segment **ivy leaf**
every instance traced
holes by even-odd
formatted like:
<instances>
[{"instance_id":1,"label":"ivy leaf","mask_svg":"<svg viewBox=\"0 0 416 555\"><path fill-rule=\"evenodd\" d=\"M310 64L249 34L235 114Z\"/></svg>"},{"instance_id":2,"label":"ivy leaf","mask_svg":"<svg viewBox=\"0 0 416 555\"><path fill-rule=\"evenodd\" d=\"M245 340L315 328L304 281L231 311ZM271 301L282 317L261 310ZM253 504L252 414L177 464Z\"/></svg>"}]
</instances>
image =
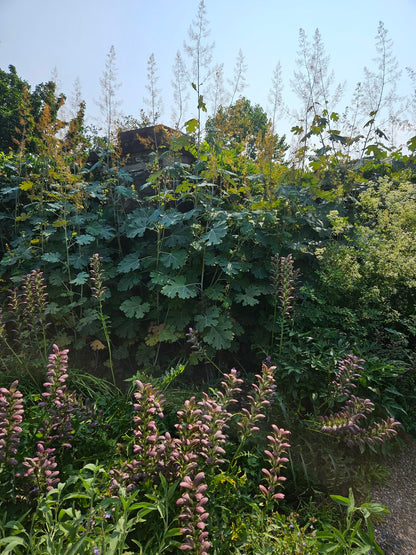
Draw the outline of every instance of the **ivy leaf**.
<instances>
[{"instance_id":1,"label":"ivy leaf","mask_svg":"<svg viewBox=\"0 0 416 555\"><path fill-rule=\"evenodd\" d=\"M186 250L177 250L166 253L162 253L160 257L161 263L168 268L177 269L184 265L188 254Z\"/></svg>"},{"instance_id":2,"label":"ivy leaf","mask_svg":"<svg viewBox=\"0 0 416 555\"><path fill-rule=\"evenodd\" d=\"M131 253L127 255L121 260L117 266L117 270L121 273L127 273L133 270L137 270L140 266L140 260L138 255L136 251L135 253Z\"/></svg>"},{"instance_id":3,"label":"ivy leaf","mask_svg":"<svg viewBox=\"0 0 416 555\"><path fill-rule=\"evenodd\" d=\"M240 303L244 306L253 306L259 303L259 301L256 297L262 293L261 289L255 285L250 285L246 288L244 293L238 293L235 297L236 302Z\"/></svg>"},{"instance_id":4,"label":"ivy leaf","mask_svg":"<svg viewBox=\"0 0 416 555\"><path fill-rule=\"evenodd\" d=\"M205 242L206 246L217 245L221 243L223 238L227 234L228 228L225 222L215 225L210 231L206 233L201 236L201 242Z\"/></svg>"},{"instance_id":5,"label":"ivy leaf","mask_svg":"<svg viewBox=\"0 0 416 555\"><path fill-rule=\"evenodd\" d=\"M142 298L138 296L134 296L129 299L125 300L120 306L120 308L128 318L134 318L141 319L150 309L150 304L147 302L142 302Z\"/></svg>"},{"instance_id":6,"label":"ivy leaf","mask_svg":"<svg viewBox=\"0 0 416 555\"><path fill-rule=\"evenodd\" d=\"M179 276L174 279L170 279L166 285L162 288L161 292L165 295L170 298L175 298L176 296L181 299L184 299L196 297L198 293L196 286L192 284L186 284L186 278L183 276Z\"/></svg>"},{"instance_id":7,"label":"ivy leaf","mask_svg":"<svg viewBox=\"0 0 416 555\"><path fill-rule=\"evenodd\" d=\"M217 350L225 349L229 349L232 341L234 337L233 325L232 321L223 314L219 316L218 322L214 327L210 327L207 332L200 335L206 343L211 346Z\"/></svg>"},{"instance_id":8,"label":"ivy leaf","mask_svg":"<svg viewBox=\"0 0 416 555\"><path fill-rule=\"evenodd\" d=\"M70 281L71 284L78 285L82 285L86 283L90 277L88 273L84 271L80 272L79 272L75 278Z\"/></svg>"}]
</instances>

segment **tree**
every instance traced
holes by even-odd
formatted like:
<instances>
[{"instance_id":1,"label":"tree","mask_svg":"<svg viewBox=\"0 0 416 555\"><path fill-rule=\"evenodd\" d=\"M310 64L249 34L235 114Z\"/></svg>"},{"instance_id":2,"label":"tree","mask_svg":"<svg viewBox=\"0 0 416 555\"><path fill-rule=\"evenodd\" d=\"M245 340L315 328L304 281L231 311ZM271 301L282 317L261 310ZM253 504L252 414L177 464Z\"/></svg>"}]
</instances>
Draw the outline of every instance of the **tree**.
<instances>
[{"instance_id":1,"label":"tree","mask_svg":"<svg viewBox=\"0 0 416 555\"><path fill-rule=\"evenodd\" d=\"M16 149L16 142L12 139L21 134L19 130L22 124L21 119L21 113L23 106L31 103L28 97L30 88L26 82L18 77L16 69L13 65L9 65L8 72L0 70L0 151L5 152ZM26 101L23 100L26 94Z\"/></svg>"},{"instance_id":2,"label":"tree","mask_svg":"<svg viewBox=\"0 0 416 555\"><path fill-rule=\"evenodd\" d=\"M189 73L192 80L192 88L197 92L197 121L198 125L197 138L198 145L201 139L201 112L206 110L204 99L208 86L208 81L212 73L212 54L214 46L214 42L210 43L206 40L210 33L206 16L205 0L200 0L196 18L192 23L188 30L189 42L184 44L185 51L191 60L191 67Z\"/></svg>"},{"instance_id":3,"label":"tree","mask_svg":"<svg viewBox=\"0 0 416 555\"><path fill-rule=\"evenodd\" d=\"M233 73L233 79L229 79L229 83L231 87L231 97L229 103L232 104L237 94L242 92L247 86L246 80L246 76L247 66L245 62L245 58L241 49L240 49L237 56L236 62Z\"/></svg>"},{"instance_id":4,"label":"tree","mask_svg":"<svg viewBox=\"0 0 416 555\"><path fill-rule=\"evenodd\" d=\"M210 145L228 149L237 149L239 152L244 153L250 158L254 160L256 158L259 147L259 140L264 139L269 128L269 124L267 114L259 104L254 105L247 99L242 97L233 104L227 107L220 106L216 114L207 120L206 129L206 140ZM279 138L275 134L275 147L276 151L284 146L285 137Z\"/></svg>"},{"instance_id":5,"label":"tree","mask_svg":"<svg viewBox=\"0 0 416 555\"><path fill-rule=\"evenodd\" d=\"M162 112L162 99L160 95L161 90L157 88L158 77L157 66L154 54L152 53L149 58L147 64L147 80L146 89L148 93L148 96L144 98L144 103L149 106L148 116L151 125L156 125L156 124L160 117Z\"/></svg>"},{"instance_id":6,"label":"tree","mask_svg":"<svg viewBox=\"0 0 416 555\"><path fill-rule=\"evenodd\" d=\"M105 128L106 138L108 145L114 138L114 123L119 115L119 108L121 101L117 99L116 94L121 85L117 79L116 53L113 45L112 45L106 57L105 68L100 79L101 93L100 99L97 103L100 109L102 115Z\"/></svg>"},{"instance_id":7,"label":"tree","mask_svg":"<svg viewBox=\"0 0 416 555\"><path fill-rule=\"evenodd\" d=\"M176 54L173 69L173 78L171 83L173 90L174 105L172 113L172 118L176 129L181 129L182 123L182 119L186 111L189 94L186 90L187 71L180 51L177 51Z\"/></svg>"}]
</instances>

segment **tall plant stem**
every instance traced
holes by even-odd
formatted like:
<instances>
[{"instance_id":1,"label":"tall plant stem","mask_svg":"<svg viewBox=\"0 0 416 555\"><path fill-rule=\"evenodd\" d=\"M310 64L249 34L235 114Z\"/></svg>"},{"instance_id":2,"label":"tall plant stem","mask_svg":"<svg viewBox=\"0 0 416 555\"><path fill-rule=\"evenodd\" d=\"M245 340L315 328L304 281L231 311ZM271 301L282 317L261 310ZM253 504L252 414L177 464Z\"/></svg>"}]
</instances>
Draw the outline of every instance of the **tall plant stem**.
<instances>
[{"instance_id":1,"label":"tall plant stem","mask_svg":"<svg viewBox=\"0 0 416 555\"><path fill-rule=\"evenodd\" d=\"M112 351L111 347L110 336L106 322L106 317L103 312L102 302L101 298L98 298L99 304L99 311L102 327L106 342L109 355L109 361L110 369L112 377L113 384L116 385L114 370L112 358Z\"/></svg>"}]
</instances>

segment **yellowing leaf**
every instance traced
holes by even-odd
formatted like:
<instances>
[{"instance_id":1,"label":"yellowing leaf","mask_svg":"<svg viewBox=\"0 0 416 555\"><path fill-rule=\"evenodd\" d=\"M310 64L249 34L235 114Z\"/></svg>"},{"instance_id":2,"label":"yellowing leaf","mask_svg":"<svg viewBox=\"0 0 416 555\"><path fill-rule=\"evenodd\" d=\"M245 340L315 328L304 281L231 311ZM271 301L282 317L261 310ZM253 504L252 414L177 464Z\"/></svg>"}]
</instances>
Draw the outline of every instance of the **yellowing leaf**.
<instances>
[{"instance_id":1,"label":"yellowing leaf","mask_svg":"<svg viewBox=\"0 0 416 555\"><path fill-rule=\"evenodd\" d=\"M57 228L66 226L68 222L64 219L60 220L58 220L53 223L53 227Z\"/></svg>"},{"instance_id":2,"label":"yellowing leaf","mask_svg":"<svg viewBox=\"0 0 416 555\"><path fill-rule=\"evenodd\" d=\"M100 340L96 339L90 343L90 347L91 347L93 351L101 350L105 349L105 346Z\"/></svg>"},{"instance_id":3,"label":"yellowing leaf","mask_svg":"<svg viewBox=\"0 0 416 555\"><path fill-rule=\"evenodd\" d=\"M25 181L21 183L19 187L22 191L26 191L32 189L34 186L33 182L29 181Z\"/></svg>"}]
</instances>

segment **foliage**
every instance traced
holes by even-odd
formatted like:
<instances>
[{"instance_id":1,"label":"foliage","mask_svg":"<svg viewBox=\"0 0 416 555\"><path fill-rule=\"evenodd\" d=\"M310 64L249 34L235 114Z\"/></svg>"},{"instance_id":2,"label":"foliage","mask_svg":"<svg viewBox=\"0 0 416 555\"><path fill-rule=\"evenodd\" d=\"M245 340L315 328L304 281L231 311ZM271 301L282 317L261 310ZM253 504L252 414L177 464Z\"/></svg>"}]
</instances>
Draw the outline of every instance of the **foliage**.
<instances>
[{"instance_id":1,"label":"foliage","mask_svg":"<svg viewBox=\"0 0 416 555\"><path fill-rule=\"evenodd\" d=\"M313 66L309 77L299 73L300 95L309 90L303 118L293 130L301 142L286 162L286 137L276 134L280 76L276 68L273 122L261 107L242 97L208 117L204 142L201 117L206 107L203 88L212 68L203 0L186 46L194 69L198 117L186 122L187 135L176 135L149 154L147 183L135 186L121 159L114 131L114 49L110 51L102 84L107 137L86 136L84 102L69 123L57 116L64 100L52 82L30 89L13 68L0 73L0 259L0 386L0 544L5 552L98 553L174 553L180 549L219 553L319 553L379 552L370 520L384 509L368 502L357 507L353 495L332 497L347 509L346 518L326 515L317 502L337 487L342 494L352 485L384 474L369 452L364 466L363 448L386 453L386 440L396 435L399 418L406 430L416 430L415 374L415 139L408 140L407 150L394 148L380 127L381 110L395 96L383 97L383 74L367 72L368 82L376 82L375 102L361 128L330 108L331 77L319 31L310 50L306 35L301 33L301 51ZM395 70L383 26L379 28L378 54L387 49L390 80ZM185 102L183 60L178 56L176 94ZM304 516L293 514L311 496ZM244 68L242 53L237 66L238 80ZM68 369L68 347L71 351L74 368ZM136 120L127 118L118 125L132 125ZM252 375L262 359L262 371Z\"/></svg>"},{"instance_id":2,"label":"foliage","mask_svg":"<svg viewBox=\"0 0 416 555\"><path fill-rule=\"evenodd\" d=\"M378 545L375 539L374 532L374 528L371 519L374 515L377 516L387 512L386 508L378 503L365 503L356 507L354 496L351 489L348 498L337 495L331 495L331 497L336 503L346 507L345 523L342 530L330 525L324 525L323 531L318 533L318 537L325 541L321 549L320 553L348 554L357 553L369 553L373 552L381 555L384 553ZM365 529L361 529L363 524L365 524Z\"/></svg>"},{"instance_id":3,"label":"foliage","mask_svg":"<svg viewBox=\"0 0 416 555\"><path fill-rule=\"evenodd\" d=\"M82 452L86 445L79 441L88 420L96 427L110 424L111 420L101 421L97 412L87 412L76 392L69 394L66 388L67 370L67 353L54 346L41 403L33 404L18 391L18 382L0 390L0 407L8 416L0 430L0 462L2 519L0 523L0 542L5 552L62 553L121 553L134 549L142 553L174 552L178 549L220 553L283 553L290 548L295 553L319 552L314 518L305 524L294 513L286 517L275 510L285 497L281 490L284 479L282 472L289 459L285 456L290 447L287 438L289 432L272 424L267 446L262 444L259 424L274 399L274 367L263 366L250 395L243 395L243 382L234 369L223 377L221 387L197 400L194 396L185 401L182 409L177 411L176 431L161 431L165 399L162 393L150 384L136 380L132 419L123 434L118 437L117 450L105 450L106 463L93 462L99 433L90 436L88 447L90 461L85 462ZM346 529L352 530L350 513L362 511L367 529L371 532L370 516L375 505L368 504L359 508L349 508ZM228 514L229 531L224 538L218 514ZM349 541L352 546L356 536L362 540L365 536L359 520ZM322 539L337 530L333 525L322 528ZM263 451L267 462L260 472ZM70 460L63 454L72 446ZM247 442L256 433L258 442ZM259 467L257 472L252 462L257 460Z\"/></svg>"}]
</instances>

